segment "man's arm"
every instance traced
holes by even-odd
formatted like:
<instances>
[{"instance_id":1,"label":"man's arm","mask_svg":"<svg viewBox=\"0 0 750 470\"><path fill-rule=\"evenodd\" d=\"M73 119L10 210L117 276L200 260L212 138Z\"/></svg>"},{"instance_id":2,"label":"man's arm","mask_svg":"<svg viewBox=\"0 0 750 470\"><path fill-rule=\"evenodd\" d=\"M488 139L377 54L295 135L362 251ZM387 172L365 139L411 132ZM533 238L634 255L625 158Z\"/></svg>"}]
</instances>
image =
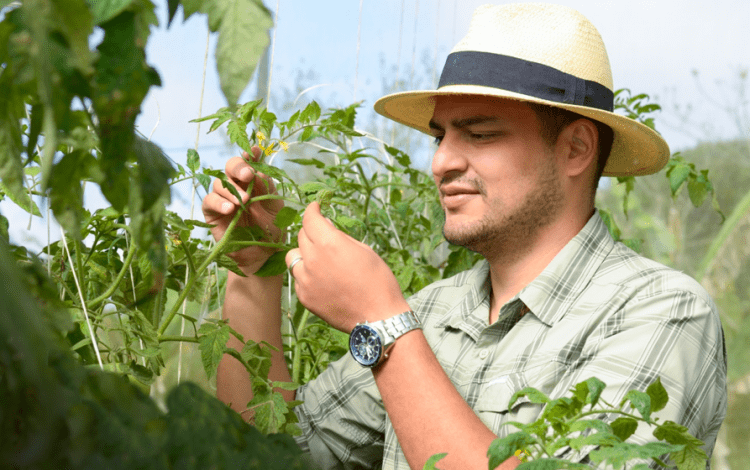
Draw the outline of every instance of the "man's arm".
<instances>
[{"instance_id":1,"label":"man's arm","mask_svg":"<svg viewBox=\"0 0 750 470\"><path fill-rule=\"evenodd\" d=\"M265 341L277 348L273 353L272 366L269 376L273 381L291 381L283 355L281 332L281 298L282 276L264 278L253 275L274 251L265 248L249 247L230 255L247 277L242 277L230 272L228 276L222 317L246 339L258 342ZM217 376L217 396L238 412L244 411L253 395L247 369L235 359L225 355L219 365ZM203 211L206 222L213 224L212 233L217 241L223 237L228 225L240 208L240 202L216 179L212 192L207 195L203 202ZM256 173L244 160L250 157L245 153L245 159L237 157L228 161L224 171L242 198L242 203L246 203L253 197L274 192L274 185L266 176ZM273 223L275 216L284 205L280 200L267 200L250 204L241 217L239 226L257 226L265 230L271 240L278 240L282 235ZM242 346L236 338L231 337L228 346L240 350ZM292 399L295 392L281 390L286 399ZM253 150L255 160L259 157L260 151L256 146Z\"/></svg>"},{"instance_id":2,"label":"man's arm","mask_svg":"<svg viewBox=\"0 0 750 470\"><path fill-rule=\"evenodd\" d=\"M386 361L373 371L384 405L411 468L421 468L429 457L437 453L448 452L447 457L439 463L440 468L451 469L488 468L487 450L496 436L485 426L459 394L441 367L420 330L414 330L398 339ZM319 206L314 202L306 210L299 238L300 249L288 252L287 263L300 254L303 260L294 267L297 296L303 304L336 328L349 333L357 322L382 320L409 309L395 278L383 260L367 246L338 231L321 216ZM504 463L503 470L514 468L521 463L514 457Z\"/></svg>"}]
</instances>

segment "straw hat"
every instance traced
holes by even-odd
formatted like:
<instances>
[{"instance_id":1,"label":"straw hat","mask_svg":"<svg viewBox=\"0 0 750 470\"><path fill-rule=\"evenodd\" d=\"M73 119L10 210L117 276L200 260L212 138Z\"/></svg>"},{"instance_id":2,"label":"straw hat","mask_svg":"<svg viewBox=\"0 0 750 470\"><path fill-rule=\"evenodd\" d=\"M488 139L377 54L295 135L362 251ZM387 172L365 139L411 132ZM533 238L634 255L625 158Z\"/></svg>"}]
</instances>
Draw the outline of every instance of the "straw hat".
<instances>
[{"instance_id":1,"label":"straw hat","mask_svg":"<svg viewBox=\"0 0 750 470\"><path fill-rule=\"evenodd\" d=\"M670 154L668 145L658 133L635 120L613 113L613 87L610 63L600 34L584 16L571 8L546 4L509 4L500 6L484 5L475 10L468 33L452 50L443 69L437 90L402 92L389 95L378 100L374 107L377 112L391 119L426 133L431 133L428 124L433 114L436 97L446 95L483 95L539 103L572 111L610 126L615 133L612 149L603 173L608 176L646 175L659 171L667 162Z\"/></svg>"}]
</instances>

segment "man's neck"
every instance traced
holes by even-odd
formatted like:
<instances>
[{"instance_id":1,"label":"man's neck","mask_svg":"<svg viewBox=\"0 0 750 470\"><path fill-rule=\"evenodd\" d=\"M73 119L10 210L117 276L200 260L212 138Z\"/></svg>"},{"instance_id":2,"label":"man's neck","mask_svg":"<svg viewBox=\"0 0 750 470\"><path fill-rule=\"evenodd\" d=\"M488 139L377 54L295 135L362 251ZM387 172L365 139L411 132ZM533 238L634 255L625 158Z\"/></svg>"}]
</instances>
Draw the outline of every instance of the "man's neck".
<instances>
[{"instance_id":1,"label":"man's neck","mask_svg":"<svg viewBox=\"0 0 750 470\"><path fill-rule=\"evenodd\" d=\"M593 208L588 217L559 218L545 227L540 228L534 236L519 241L514 247L509 246L485 256L490 266L491 289L489 323L493 324L497 320L500 308L536 278L549 264L568 242L574 238L585 225L593 213Z\"/></svg>"}]
</instances>

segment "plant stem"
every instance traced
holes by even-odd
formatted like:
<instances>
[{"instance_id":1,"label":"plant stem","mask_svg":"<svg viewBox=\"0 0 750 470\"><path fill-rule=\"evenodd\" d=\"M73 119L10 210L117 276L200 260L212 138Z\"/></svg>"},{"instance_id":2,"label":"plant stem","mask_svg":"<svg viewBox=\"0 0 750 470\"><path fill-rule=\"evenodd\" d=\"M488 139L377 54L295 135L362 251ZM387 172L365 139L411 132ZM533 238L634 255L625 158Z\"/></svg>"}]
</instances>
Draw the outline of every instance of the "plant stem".
<instances>
[{"instance_id":1,"label":"plant stem","mask_svg":"<svg viewBox=\"0 0 750 470\"><path fill-rule=\"evenodd\" d=\"M295 342L293 359L292 372L292 381L299 384L301 357L300 351L301 347L299 339L301 338L310 314L310 312L308 309L304 309L300 321L299 326L297 329L297 341Z\"/></svg>"},{"instance_id":2,"label":"plant stem","mask_svg":"<svg viewBox=\"0 0 750 470\"><path fill-rule=\"evenodd\" d=\"M120 271L114 280L104 293L96 298L90 301L90 308L94 309L98 307L100 303L107 299L117 288L128 270L136 252L137 251L135 246L131 246L122 267Z\"/></svg>"},{"instance_id":3,"label":"plant stem","mask_svg":"<svg viewBox=\"0 0 750 470\"><path fill-rule=\"evenodd\" d=\"M160 342L184 342L199 343L199 339L195 337L183 336L169 336L165 335L159 337L158 340Z\"/></svg>"},{"instance_id":4,"label":"plant stem","mask_svg":"<svg viewBox=\"0 0 750 470\"><path fill-rule=\"evenodd\" d=\"M196 271L196 275L190 279L180 293L167 317L161 324L158 331L158 336L160 339L179 310L183 301L186 299L196 281L210 264L219 256L224 246L229 242L232 232L239 221L244 211L244 208L237 212L227 228L221 240L217 243L203 262Z\"/></svg>"}]
</instances>

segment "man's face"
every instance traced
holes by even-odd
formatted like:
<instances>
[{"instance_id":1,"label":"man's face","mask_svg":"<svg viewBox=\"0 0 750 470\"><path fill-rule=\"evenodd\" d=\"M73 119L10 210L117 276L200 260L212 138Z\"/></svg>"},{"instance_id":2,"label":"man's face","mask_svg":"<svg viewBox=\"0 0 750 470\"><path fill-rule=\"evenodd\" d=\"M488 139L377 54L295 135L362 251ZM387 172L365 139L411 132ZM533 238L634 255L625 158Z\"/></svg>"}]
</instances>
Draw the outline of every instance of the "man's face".
<instances>
[{"instance_id":1,"label":"man's face","mask_svg":"<svg viewBox=\"0 0 750 470\"><path fill-rule=\"evenodd\" d=\"M498 250L521 248L532 241L540 228L545 226L560 212L563 202L563 194L553 149L546 144L540 134L540 123L535 113L524 104L510 100L491 100L485 97L456 96L439 98L430 125L439 145L432 162L432 170L446 218L443 234L449 242L466 247L487 256Z\"/></svg>"}]
</instances>

